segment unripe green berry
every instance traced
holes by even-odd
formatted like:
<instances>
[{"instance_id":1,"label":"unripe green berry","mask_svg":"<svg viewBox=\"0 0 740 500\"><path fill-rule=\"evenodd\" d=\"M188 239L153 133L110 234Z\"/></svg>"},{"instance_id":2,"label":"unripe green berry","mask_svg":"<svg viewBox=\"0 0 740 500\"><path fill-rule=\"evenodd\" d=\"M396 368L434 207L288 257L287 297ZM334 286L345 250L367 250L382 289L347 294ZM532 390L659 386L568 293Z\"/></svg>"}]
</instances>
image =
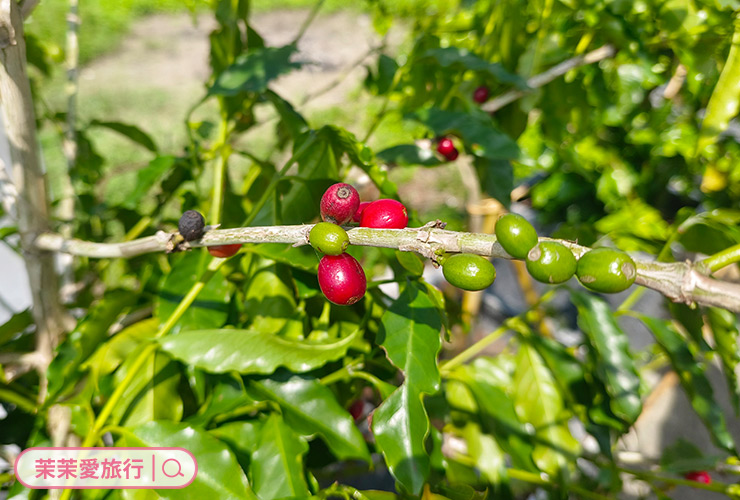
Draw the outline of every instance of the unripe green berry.
<instances>
[{"instance_id":1,"label":"unripe green berry","mask_svg":"<svg viewBox=\"0 0 740 500\"><path fill-rule=\"evenodd\" d=\"M560 243L549 241L542 241L532 248L528 254L526 260L526 267L531 276L538 281L550 284L555 284L562 283L569 280L574 274L576 269L577 263L575 258L569 249Z\"/></svg>"},{"instance_id":2,"label":"unripe green berry","mask_svg":"<svg viewBox=\"0 0 740 500\"><path fill-rule=\"evenodd\" d=\"M589 251L580 257L577 266L576 273L579 280L584 287L597 292L606 293L616 293L628 289L636 279L636 268L634 262L629 255L621 251L609 248L597 248Z\"/></svg>"},{"instance_id":3,"label":"unripe green berry","mask_svg":"<svg viewBox=\"0 0 740 500\"><path fill-rule=\"evenodd\" d=\"M342 227L332 223L324 222L319 222L311 230L309 234L309 242L318 251L326 255L340 255L346 250L349 244L349 239L347 233Z\"/></svg>"},{"instance_id":4,"label":"unripe green berry","mask_svg":"<svg viewBox=\"0 0 740 500\"><path fill-rule=\"evenodd\" d=\"M445 279L452 285L464 290L473 291L482 290L487 288L494 282L496 275L495 269L491 262L487 259L478 255L468 254L456 254L445 258L442 266Z\"/></svg>"},{"instance_id":5,"label":"unripe green berry","mask_svg":"<svg viewBox=\"0 0 740 500\"><path fill-rule=\"evenodd\" d=\"M538 243L538 237L534 228L525 218L520 215L512 213L508 213L500 217L497 222L495 228L495 234L498 241L505 251L515 258L520 259L525 259L530 250Z\"/></svg>"}]
</instances>

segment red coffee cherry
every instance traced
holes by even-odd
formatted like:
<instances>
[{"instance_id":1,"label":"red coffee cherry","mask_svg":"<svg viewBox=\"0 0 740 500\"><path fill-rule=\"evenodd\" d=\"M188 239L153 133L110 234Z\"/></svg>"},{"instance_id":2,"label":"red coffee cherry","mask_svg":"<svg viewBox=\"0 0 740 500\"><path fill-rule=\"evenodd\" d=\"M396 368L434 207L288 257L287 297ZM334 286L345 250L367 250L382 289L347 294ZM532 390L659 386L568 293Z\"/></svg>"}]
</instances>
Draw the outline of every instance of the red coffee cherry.
<instances>
[{"instance_id":1,"label":"red coffee cherry","mask_svg":"<svg viewBox=\"0 0 740 500\"><path fill-rule=\"evenodd\" d=\"M228 245L211 246L207 247L210 254L215 257L220 258L226 258L230 257L234 255L239 251L243 244L226 244Z\"/></svg>"},{"instance_id":2,"label":"red coffee cherry","mask_svg":"<svg viewBox=\"0 0 740 500\"><path fill-rule=\"evenodd\" d=\"M487 100L489 95L489 89L485 86L480 86L475 89L473 96L473 100L477 103L483 103Z\"/></svg>"},{"instance_id":3,"label":"red coffee cherry","mask_svg":"<svg viewBox=\"0 0 740 500\"><path fill-rule=\"evenodd\" d=\"M438 143L437 148L437 152L442 155L446 157L454 151L457 151L451 139L447 138L442 138Z\"/></svg>"},{"instance_id":4,"label":"red coffee cherry","mask_svg":"<svg viewBox=\"0 0 740 500\"><path fill-rule=\"evenodd\" d=\"M337 256L327 255L321 258L318 269L318 279L320 288L328 300L337 305L351 305L359 301L364 295L366 291L366 277L360 263L350 255L345 253Z\"/></svg>"},{"instance_id":5,"label":"red coffee cherry","mask_svg":"<svg viewBox=\"0 0 740 500\"><path fill-rule=\"evenodd\" d=\"M320 204L321 217L324 221L340 225L345 224L351 220L359 207L360 201L359 194L353 186L343 183L337 183L328 188L322 197Z\"/></svg>"},{"instance_id":6,"label":"red coffee cherry","mask_svg":"<svg viewBox=\"0 0 740 500\"><path fill-rule=\"evenodd\" d=\"M711 477L707 471L694 471L686 473L684 477L689 480L709 484L712 482Z\"/></svg>"},{"instance_id":7,"label":"red coffee cherry","mask_svg":"<svg viewBox=\"0 0 740 500\"><path fill-rule=\"evenodd\" d=\"M361 222L361 227L376 228L405 228L408 223L408 216L407 211L404 205L396 200L388 199L380 199L369 204L362 213Z\"/></svg>"},{"instance_id":8,"label":"red coffee cherry","mask_svg":"<svg viewBox=\"0 0 740 500\"><path fill-rule=\"evenodd\" d=\"M352 416L355 421L360 419L364 413L364 408L365 404L362 399L356 399L349 408L349 412Z\"/></svg>"},{"instance_id":9,"label":"red coffee cherry","mask_svg":"<svg viewBox=\"0 0 740 500\"><path fill-rule=\"evenodd\" d=\"M358 208L353 217L353 222L360 223L361 220L361 216L364 210L371 202L361 202Z\"/></svg>"},{"instance_id":10,"label":"red coffee cherry","mask_svg":"<svg viewBox=\"0 0 740 500\"><path fill-rule=\"evenodd\" d=\"M451 162L457 159L459 155L459 153L457 149L453 147L452 151L446 155L445 156L446 160Z\"/></svg>"}]
</instances>

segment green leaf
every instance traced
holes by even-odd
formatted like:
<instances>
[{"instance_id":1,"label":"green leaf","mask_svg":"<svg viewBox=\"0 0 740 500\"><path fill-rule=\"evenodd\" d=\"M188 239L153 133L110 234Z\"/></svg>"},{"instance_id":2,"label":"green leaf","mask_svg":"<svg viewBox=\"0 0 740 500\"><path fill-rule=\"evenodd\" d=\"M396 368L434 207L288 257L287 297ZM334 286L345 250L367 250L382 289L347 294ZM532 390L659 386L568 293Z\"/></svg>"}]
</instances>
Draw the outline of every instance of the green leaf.
<instances>
[{"instance_id":1,"label":"green leaf","mask_svg":"<svg viewBox=\"0 0 740 500\"><path fill-rule=\"evenodd\" d=\"M514 85L520 89L528 89L525 79L520 76L509 72L502 65L488 62L465 49L451 46L452 47L436 48L428 50L420 57L434 59L440 66L460 72L466 70L486 74L493 79L500 82Z\"/></svg>"},{"instance_id":2,"label":"green leaf","mask_svg":"<svg viewBox=\"0 0 740 500\"><path fill-rule=\"evenodd\" d=\"M251 455L251 465L250 469L255 492L261 500L269 500L287 497L300 497L304 498L310 496L309 490L304 475L303 457L308 450L308 444L304 438L294 433L286 424L280 414L274 412L264 422L261 428L259 445Z\"/></svg>"},{"instance_id":3,"label":"green leaf","mask_svg":"<svg viewBox=\"0 0 740 500\"><path fill-rule=\"evenodd\" d=\"M482 432L479 425L472 422L468 422L463 430L463 434L467 444L468 453L481 473L484 480L493 487L494 498L510 498L511 494L508 484L508 476L506 472L506 457L503 451L493 437Z\"/></svg>"},{"instance_id":4,"label":"green leaf","mask_svg":"<svg viewBox=\"0 0 740 500\"><path fill-rule=\"evenodd\" d=\"M731 399L736 415L738 414L740 403L740 382L738 379L738 366L740 363L740 332L738 331L737 318L732 312L723 309L713 308L707 308L707 317L713 333L716 344L716 350L719 354L722 362L723 369L730 391Z\"/></svg>"},{"instance_id":5,"label":"green leaf","mask_svg":"<svg viewBox=\"0 0 740 500\"><path fill-rule=\"evenodd\" d=\"M254 400L247 394L241 381L234 376L230 375L216 378L215 384L211 391L207 402L200 406L198 413L187 418L187 421L193 425L207 427L214 417L227 417L230 412L237 409L254 403Z\"/></svg>"},{"instance_id":6,"label":"green leaf","mask_svg":"<svg viewBox=\"0 0 740 500\"><path fill-rule=\"evenodd\" d=\"M343 357L351 345L362 334L359 328L340 340L328 342L311 342L303 340L289 340L274 334L250 330L224 329L222 330L199 330L184 332L178 335L165 337L159 340L163 349L179 360L210 372L223 373L234 371L244 374L271 374L281 366L297 373L307 372Z\"/></svg>"},{"instance_id":7,"label":"green leaf","mask_svg":"<svg viewBox=\"0 0 740 500\"><path fill-rule=\"evenodd\" d=\"M156 490L160 496L174 500L198 498L211 499L258 500L251 488L245 475L234 455L225 444L201 429L195 428L187 424L159 421L161 422L150 422L126 432L118 442L118 446L139 447L182 447L191 452L198 462L198 472L194 480L186 489L176 489Z\"/></svg>"},{"instance_id":8,"label":"green leaf","mask_svg":"<svg viewBox=\"0 0 740 500\"><path fill-rule=\"evenodd\" d=\"M28 309L14 314L2 325L0 325L0 346L9 341L28 327L33 324L33 318L30 309Z\"/></svg>"},{"instance_id":9,"label":"green leaf","mask_svg":"<svg viewBox=\"0 0 740 500\"><path fill-rule=\"evenodd\" d=\"M441 345L440 332L442 323L435 304L421 286L410 281L401 295L381 317L382 327L377 341L385 350L389 360L405 374L404 383L375 410L372 427L378 447L382 452L391 472L404 489L413 494L419 493L429 474L430 462L424 443L429 430L429 420L422 402L423 393L432 394L439 389L440 377L436 359Z\"/></svg>"},{"instance_id":10,"label":"green leaf","mask_svg":"<svg viewBox=\"0 0 740 500\"><path fill-rule=\"evenodd\" d=\"M567 425L570 415L565 408L564 403L554 379L537 352L530 345L522 344L519 351L513 386L516 411L520 419L533 425L536 433L534 441L535 445L532 457L540 470L555 476L562 476L568 468L569 463L574 463L580 448L578 441L571 435Z\"/></svg>"},{"instance_id":11,"label":"green leaf","mask_svg":"<svg viewBox=\"0 0 740 500\"><path fill-rule=\"evenodd\" d=\"M499 201L506 207L509 207L511 203L511 192L514 187L514 177L512 163L508 160L496 159L492 159L484 157L474 157L474 165L482 187L485 193Z\"/></svg>"},{"instance_id":12,"label":"green leaf","mask_svg":"<svg viewBox=\"0 0 740 500\"><path fill-rule=\"evenodd\" d=\"M508 375L501 377L500 368L494 361L487 358L477 358L472 365L459 366L448 376L452 379L461 381L468 387L478 407L478 414L484 431L495 437L499 445L511 456L514 466L523 469L533 471L537 470L532 458L533 449L532 434L526 426L520 421L514 406L513 399L508 396L505 391L514 385Z\"/></svg>"},{"instance_id":13,"label":"green leaf","mask_svg":"<svg viewBox=\"0 0 740 500\"><path fill-rule=\"evenodd\" d=\"M490 117L482 111L476 112L449 111L436 108L426 108L417 111L408 117L420 122L432 130L436 136L441 136L451 134L459 135L463 140L470 153L493 160L510 159L515 159L519 157L520 152L516 142L507 135L496 128Z\"/></svg>"},{"instance_id":14,"label":"green leaf","mask_svg":"<svg viewBox=\"0 0 740 500\"><path fill-rule=\"evenodd\" d=\"M403 268L413 276L417 277L421 277L424 271L424 260L417 254L413 252L399 251L395 251L396 258Z\"/></svg>"},{"instance_id":15,"label":"green leaf","mask_svg":"<svg viewBox=\"0 0 740 500\"><path fill-rule=\"evenodd\" d=\"M357 458L368 461L370 456L362 435L356 427L351 416L337 401L331 390L314 379L297 376L282 376L251 383L248 389L259 397L277 402L283 411L285 422L301 435L308 436L319 434L332 452L338 459Z\"/></svg>"},{"instance_id":16,"label":"green leaf","mask_svg":"<svg viewBox=\"0 0 740 500\"><path fill-rule=\"evenodd\" d=\"M95 381L99 376L110 374L120 366L143 341L153 338L159 327L159 318L150 318L133 324L118 333L97 348L95 352L80 366L82 370L90 370Z\"/></svg>"},{"instance_id":17,"label":"green leaf","mask_svg":"<svg viewBox=\"0 0 740 500\"><path fill-rule=\"evenodd\" d=\"M295 138L309 130L309 127L304 117L294 109L290 103L271 90L267 90L264 94L265 98L272 103L280 118L282 124L290 132L291 138Z\"/></svg>"},{"instance_id":18,"label":"green leaf","mask_svg":"<svg viewBox=\"0 0 740 500\"><path fill-rule=\"evenodd\" d=\"M674 444L665 448L660 460L660 466L662 470L676 474L684 474L691 471L710 470L715 469L721 461L721 457L715 456L704 456L700 450L693 444L681 438L679 438Z\"/></svg>"},{"instance_id":19,"label":"green leaf","mask_svg":"<svg viewBox=\"0 0 740 500\"><path fill-rule=\"evenodd\" d=\"M604 384L610 397L610 408L615 415L630 424L634 423L643 408L639 393L640 380L631 355L627 337L618 325L607 303L594 295L572 291L573 303L577 306L579 314L578 323L588 339L597 368L597 375Z\"/></svg>"},{"instance_id":20,"label":"green leaf","mask_svg":"<svg viewBox=\"0 0 740 500\"><path fill-rule=\"evenodd\" d=\"M49 394L55 395L65 388L77 382L79 367L107 337L109 328L122 312L135 301L135 297L130 292L119 290L110 290L88 311L88 314L80 321L75 329L60 345L57 349L57 353L48 370L49 378Z\"/></svg>"},{"instance_id":21,"label":"green leaf","mask_svg":"<svg viewBox=\"0 0 740 500\"><path fill-rule=\"evenodd\" d=\"M377 95L381 95L385 94L392 89L392 84L394 80L398 67L396 60L382 53L378 59L377 69L374 71L369 67L367 67L368 73L365 79L364 84L367 89Z\"/></svg>"},{"instance_id":22,"label":"green leaf","mask_svg":"<svg viewBox=\"0 0 740 500\"><path fill-rule=\"evenodd\" d=\"M142 368L138 371L137 375L125 389L120 400L111 413L113 421L125 426L134 426L157 420L179 421L183 412L183 404L178 392L178 386L180 379L180 373L176 364L165 355L155 351L150 354ZM129 367L138 357L140 350L136 350L114 374L116 385L120 384L129 372ZM142 344L141 349L146 348Z\"/></svg>"},{"instance_id":23,"label":"green leaf","mask_svg":"<svg viewBox=\"0 0 740 500\"><path fill-rule=\"evenodd\" d=\"M231 448L240 452L246 455L251 455L252 452L258 448L260 441L260 437L262 434L262 422L258 421L240 421L236 422L231 422L210 430L210 434L227 443Z\"/></svg>"},{"instance_id":24,"label":"green leaf","mask_svg":"<svg viewBox=\"0 0 740 500\"><path fill-rule=\"evenodd\" d=\"M726 130L731 119L737 115L740 104L740 22L736 18L734 32L729 53L721 73L707 106L705 115L703 120L697 145L697 154L705 154L707 147L714 143L720 134Z\"/></svg>"},{"instance_id":25,"label":"green leaf","mask_svg":"<svg viewBox=\"0 0 740 500\"><path fill-rule=\"evenodd\" d=\"M173 329L173 334L180 331L219 327L225 323L228 314L229 286L225 276L218 271L207 283ZM159 293L159 299L156 304L156 316L163 320L170 317L186 294L198 280L203 273L211 259L210 255L203 250L185 253L173 266L171 271L167 276Z\"/></svg>"},{"instance_id":26,"label":"green leaf","mask_svg":"<svg viewBox=\"0 0 740 500\"><path fill-rule=\"evenodd\" d=\"M262 92L266 90L269 83L279 76L300 67L299 63L291 62L291 58L297 51L297 47L292 44L281 47L264 47L253 50L237 58L233 64L223 70L217 77L213 85L208 91L208 95L236 96L243 92Z\"/></svg>"},{"instance_id":27,"label":"green leaf","mask_svg":"<svg viewBox=\"0 0 740 500\"><path fill-rule=\"evenodd\" d=\"M245 292L245 312L252 321L251 329L271 334L281 332L286 337L286 330L291 332L296 336L303 336L303 329L300 319L300 314L297 310L293 289L285 266L275 264L270 261L262 261L261 266L251 276Z\"/></svg>"},{"instance_id":28,"label":"green leaf","mask_svg":"<svg viewBox=\"0 0 740 500\"><path fill-rule=\"evenodd\" d=\"M168 172L173 170L177 161L174 156L160 156L155 158L146 166L134 172L128 172L112 177L106 186L105 201L110 206L118 206L132 210L137 210L141 201L153 187L158 185Z\"/></svg>"},{"instance_id":29,"label":"green leaf","mask_svg":"<svg viewBox=\"0 0 740 500\"><path fill-rule=\"evenodd\" d=\"M652 332L660 346L668 356L694 409L709 431L716 445L733 454L735 453L735 444L731 435L728 431L722 410L714 396L712 387L705 374L706 368L705 364L699 360L695 359L687 344L686 340L675 330L669 322L639 314L635 314Z\"/></svg>"},{"instance_id":30,"label":"green leaf","mask_svg":"<svg viewBox=\"0 0 740 500\"><path fill-rule=\"evenodd\" d=\"M445 163L437 157L431 149L422 148L414 144L405 144L391 147L377 153L377 158L382 162L393 165L404 166L409 166L420 165L430 167L437 166Z\"/></svg>"},{"instance_id":31,"label":"green leaf","mask_svg":"<svg viewBox=\"0 0 740 500\"><path fill-rule=\"evenodd\" d=\"M107 128L116 132L128 138L134 142L153 152L157 153L157 147L152 138L137 126L119 122L112 122L93 120L89 124L90 126Z\"/></svg>"}]
</instances>

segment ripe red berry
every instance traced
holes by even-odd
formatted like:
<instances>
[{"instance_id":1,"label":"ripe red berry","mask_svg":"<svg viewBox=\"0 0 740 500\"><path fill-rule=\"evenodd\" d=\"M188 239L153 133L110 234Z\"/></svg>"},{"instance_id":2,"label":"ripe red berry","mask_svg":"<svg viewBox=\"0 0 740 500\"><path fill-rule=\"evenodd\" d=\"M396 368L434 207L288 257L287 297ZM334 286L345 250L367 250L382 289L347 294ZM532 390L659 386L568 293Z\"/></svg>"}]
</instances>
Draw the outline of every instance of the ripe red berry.
<instances>
[{"instance_id":1,"label":"ripe red berry","mask_svg":"<svg viewBox=\"0 0 740 500\"><path fill-rule=\"evenodd\" d=\"M361 222L361 227L376 228L406 228L408 221L408 216L407 211L404 205L396 200L388 199L380 199L369 204L362 213Z\"/></svg>"},{"instance_id":2,"label":"ripe red berry","mask_svg":"<svg viewBox=\"0 0 740 500\"><path fill-rule=\"evenodd\" d=\"M363 399L356 399L349 408L349 412L352 416L354 420L359 420L364 413L364 407L365 405Z\"/></svg>"},{"instance_id":3,"label":"ripe red berry","mask_svg":"<svg viewBox=\"0 0 740 500\"><path fill-rule=\"evenodd\" d=\"M364 210L371 202L361 202L358 207L358 208L353 217L353 222L360 223L361 220L361 216Z\"/></svg>"},{"instance_id":4,"label":"ripe red berry","mask_svg":"<svg viewBox=\"0 0 740 500\"><path fill-rule=\"evenodd\" d=\"M485 86L480 86L476 88L473 94L473 100L477 103L483 103L487 100L489 95L489 89Z\"/></svg>"},{"instance_id":5,"label":"ripe red berry","mask_svg":"<svg viewBox=\"0 0 740 500\"><path fill-rule=\"evenodd\" d=\"M211 255L218 258L227 258L232 256L236 254L242 246L242 244L226 244L228 245L210 246L209 245L208 250Z\"/></svg>"},{"instance_id":6,"label":"ripe red berry","mask_svg":"<svg viewBox=\"0 0 740 500\"><path fill-rule=\"evenodd\" d=\"M689 480L709 484L711 483L711 477L707 471L694 471L686 473L684 477Z\"/></svg>"},{"instance_id":7,"label":"ripe red berry","mask_svg":"<svg viewBox=\"0 0 740 500\"><path fill-rule=\"evenodd\" d=\"M350 255L345 253L337 256L327 255L321 258L318 269L318 279L320 288L328 300L337 305L351 305L357 302L364 296L366 289L366 277L360 263Z\"/></svg>"},{"instance_id":8,"label":"ripe red berry","mask_svg":"<svg viewBox=\"0 0 740 500\"><path fill-rule=\"evenodd\" d=\"M449 152L445 157L447 161L453 161L457 159L459 155L459 153L457 149L453 147L452 151Z\"/></svg>"},{"instance_id":9,"label":"ripe red berry","mask_svg":"<svg viewBox=\"0 0 740 500\"><path fill-rule=\"evenodd\" d=\"M453 151L457 151L451 139L447 138L442 138L438 143L437 148L437 152L442 155L446 157Z\"/></svg>"},{"instance_id":10,"label":"ripe red berry","mask_svg":"<svg viewBox=\"0 0 740 500\"><path fill-rule=\"evenodd\" d=\"M337 183L328 188L322 197L320 204L320 208L322 219L327 222L341 225L347 223L352 219L358 208L360 203L359 195L355 188L348 184L342 183Z\"/></svg>"}]
</instances>

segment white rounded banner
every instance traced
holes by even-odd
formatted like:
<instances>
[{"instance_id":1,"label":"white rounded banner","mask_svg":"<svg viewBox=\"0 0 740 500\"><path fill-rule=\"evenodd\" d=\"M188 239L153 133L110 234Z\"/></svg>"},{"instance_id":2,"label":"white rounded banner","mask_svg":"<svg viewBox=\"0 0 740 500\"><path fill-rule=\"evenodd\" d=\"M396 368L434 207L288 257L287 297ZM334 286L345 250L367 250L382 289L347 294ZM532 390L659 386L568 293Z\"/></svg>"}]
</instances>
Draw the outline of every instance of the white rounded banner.
<instances>
[{"instance_id":1,"label":"white rounded banner","mask_svg":"<svg viewBox=\"0 0 740 500\"><path fill-rule=\"evenodd\" d=\"M35 489L174 489L186 487L196 478L198 468L197 461L191 452L182 448L148 447L113 447L93 448L71 447L35 447L24 450L16 459L14 468L16 477L24 486Z\"/></svg>"}]
</instances>

